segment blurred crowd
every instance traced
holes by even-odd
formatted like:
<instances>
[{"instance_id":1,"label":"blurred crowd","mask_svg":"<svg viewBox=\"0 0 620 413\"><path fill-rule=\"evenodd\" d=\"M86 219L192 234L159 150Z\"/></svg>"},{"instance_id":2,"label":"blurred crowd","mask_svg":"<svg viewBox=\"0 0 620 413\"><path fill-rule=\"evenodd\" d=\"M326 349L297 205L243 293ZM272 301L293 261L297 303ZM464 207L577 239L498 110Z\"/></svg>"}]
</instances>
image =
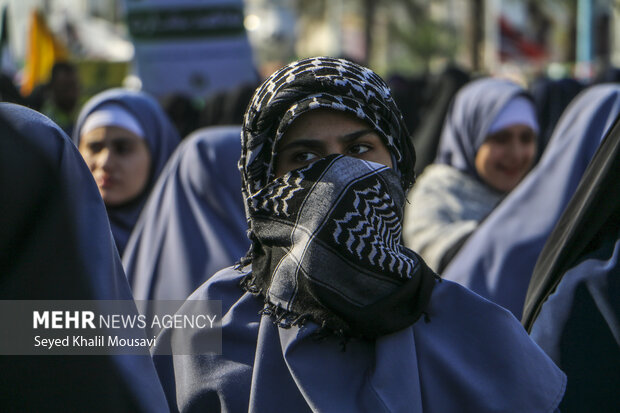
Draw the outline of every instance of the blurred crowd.
<instances>
[{"instance_id":1,"label":"blurred crowd","mask_svg":"<svg viewBox=\"0 0 620 413\"><path fill-rule=\"evenodd\" d=\"M70 60L55 63L46 82L24 97L10 77L2 74L0 95L2 234L0 253L0 298L5 299L98 299L185 300L190 296L224 300L224 355L185 358L95 357L0 357L0 378L2 411L229 411L513 411L612 412L620 410L620 306L620 196L618 189L620 126L620 70L609 70L588 83L572 78L536 78L524 84L451 66L438 73L416 78L394 74L383 80L373 72L346 60L316 60L310 65L294 62L257 83L237 85L206 97L200 102L181 93L157 98L146 92L114 87L90 97L81 105L80 71ZM370 200L360 219L395 263L380 271L351 226L358 212L345 210L341 200L364 192L376 189L378 201L389 197L398 208ZM332 183L342 196L320 195L333 208L314 207L311 189L329 177L330 168L342 168ZM399 325L382 330L380 314L391 314ZM399 305L404 298L419 306L410 317ZM323 341L310 340L307 324L315 324ZM378 175L372 185L347 193L367 177ZM349 241L338 243L340 225L351 234ZM289 292L292 276L304 278ZM411 295L399 297L392 287L396 286ZM278 209L288 201L295 212ZM378 317L371 328L362 320ZM421 279L415 286L401 279ZM402 386L415 377L418 385ZM334 227L333 237L321 238ZM305 253L288 259L298 249Z\"/></svg>"}]
</instances>

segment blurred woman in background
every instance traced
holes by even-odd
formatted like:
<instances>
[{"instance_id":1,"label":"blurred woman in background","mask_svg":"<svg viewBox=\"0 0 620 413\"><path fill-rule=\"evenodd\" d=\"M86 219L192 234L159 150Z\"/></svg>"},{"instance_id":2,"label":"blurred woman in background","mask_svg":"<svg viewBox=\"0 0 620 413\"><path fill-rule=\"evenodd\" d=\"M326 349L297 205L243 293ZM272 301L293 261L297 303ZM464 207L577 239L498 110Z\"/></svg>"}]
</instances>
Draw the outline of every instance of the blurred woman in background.
<instances>
[{"instance_id":1,"label":"blurred woman in background","mask_svg":"<svg viewBox=\"0 0 620 413\"><path fill-rule=\"evenodd\" d=\"M107 210L117 247L122 256L132 230L151 190L164 165L180 141L177 131L156 100L145 93L119 89L112 89L96 95L87 102L80 113L73 136L74 142L78 147L94 177Z\"/></svg>"},{"instance_id":2,"label":"blurred woman in background","mask_svg":"<svg viewBox=\"0 0 620 413\"><path fill-rule=\"evenodd\" d=\"M477 229L443 273L444 278L458 282L486 298L510 310L516 317L521 318L524 301L534 266L547 239L572 196L589 162L620 112L620 86L616 84L590 86L578 95L571 103L561 117L545 151L538 164L519 186L493 211Z\"/></svg>"},{"instance_id":3,"label":"blurred woman in background","mask_svg":"<svg viewBox=\"0 0 620 413\"><path fill-rule=\"evenodd\" d=\"M516 186L530 170L536 158L538 125L533 102L527 92L515 83L502 79L486 78L469 83L458 92L446 118L435 163L426 168L408 197L409 203L405 213L404 236L405 245L419 252L431 268L440 273L481 220L491 212L502 198Z\"/></svg>"}]
</instances>

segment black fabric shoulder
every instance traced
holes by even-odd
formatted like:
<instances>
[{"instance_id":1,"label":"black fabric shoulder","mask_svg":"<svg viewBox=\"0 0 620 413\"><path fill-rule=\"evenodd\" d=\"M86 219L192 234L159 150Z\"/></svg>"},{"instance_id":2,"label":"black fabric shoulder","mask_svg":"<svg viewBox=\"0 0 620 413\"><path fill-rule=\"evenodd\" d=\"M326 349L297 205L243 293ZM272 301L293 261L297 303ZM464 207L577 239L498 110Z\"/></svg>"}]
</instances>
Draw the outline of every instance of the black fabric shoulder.
<instances>
[{"instance_id":1,"label":"black fabric shoulder","mask_svg":"<svg viewBox=\"0 0 620 413\"><path fill-rule=\"evenodd\" d=\"M0 205L0 226L3 230L0 239L0 299L58 299L55 293L61 285L65 293L64 299L83 297L88 289L87 283L79 284L86 277L71 277L70 274L77 274L84 271L77 260L70 256L76 245L72 236L73 228L66 206L62 204L62 186L57 172L38 148L31 144L16 131L10 123L0 117L0 191L3 195ZM41 268L45 268L50 277L40 277ZM72 282L63 282L63 274L70 277ZM49 248L50 245L62 245L63 248L55 249ZM16 171L23 171L17 180L15 175Z\"/></svg>"},{"instance_id":2,"label":"black fabric shoulder","mask_svg":"<svg viewBox=\"0 0 620 413\"><path fill-rule=\"evenodd\" d=\"M620 117L618 117L587 168L574 195L547 241L535 266L526 297L522 320L524 326L529 333L545 301L555 289L568 269L572 268L580 259L598 245L600 240L617 226L620 219L620 155Z\"/></svg>"},{"instance_id":3,"label":"black fabric shoulder","mask_svg":"<svg viewBox=\"0 0 620 413\"><path fill-rule=\"evenodd\" d=\"M39 149L16 131L7 120L0 118L0 229L0 300L21 300L84 299L94 297L94 292L88 282L85 266L76 256L77 243L70 211L65 203L60 176ZM125 386L124 379L109 356L4 356L0 357L0 388L11 389L0 393L0 411L53 411L136 412L142 410Z\"/></svg>"}]
</instances>

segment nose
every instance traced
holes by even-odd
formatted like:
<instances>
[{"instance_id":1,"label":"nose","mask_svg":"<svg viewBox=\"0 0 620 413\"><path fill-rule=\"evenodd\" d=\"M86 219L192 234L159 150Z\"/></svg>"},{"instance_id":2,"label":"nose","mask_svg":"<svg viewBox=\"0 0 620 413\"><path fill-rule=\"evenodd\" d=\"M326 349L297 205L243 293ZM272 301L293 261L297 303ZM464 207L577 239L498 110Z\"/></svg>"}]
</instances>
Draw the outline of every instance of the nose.
<instances>
[{"instance_id":1,"label":"nose","mask_svg":"<svg viewBox=\"0 0 620 413\"><path fill-rule=\"evenodd\" d=\"M521 142L518 136L513 136L509 141L506 149L506 155L507 159L513 162L523 162L526 157L527 159L527 146Z\"/></svg>"},{"instance_id":2,"label":"nose","mask_svg":"<svg viewBox=\"0 0 620 413\"><path fill-rule=\"evenodd\" d=\"M326 143L325 148L325 152L322 157L325 157L331 155L345 155L346 153L346 147L338 142L334 142L330 141Z\"/></svg>"},{"instance_id":3,"label":"nose","mask_svg":"<svg viewBox=\"0 0 620 413\"><path fill-rule=\"evenodd\" d=\"M524 142L518 139L517 144L517 148L516 150L518 155L518 159L525 163L529 163L535 155L536 149L536 145L529 142Z\"/></svg>"},{"instance_id":4,"label":"nose","mask_svg":"<svg viewBox=\"0 0 620 413\"><path fill-rule=\"evenodd\" d=\"M106 147L100 151L97 157L97 163L98 167L99 167L105 171L109 171L111 169L114 162L114 156L113 151Z\"/></svg>"}]
</instances>

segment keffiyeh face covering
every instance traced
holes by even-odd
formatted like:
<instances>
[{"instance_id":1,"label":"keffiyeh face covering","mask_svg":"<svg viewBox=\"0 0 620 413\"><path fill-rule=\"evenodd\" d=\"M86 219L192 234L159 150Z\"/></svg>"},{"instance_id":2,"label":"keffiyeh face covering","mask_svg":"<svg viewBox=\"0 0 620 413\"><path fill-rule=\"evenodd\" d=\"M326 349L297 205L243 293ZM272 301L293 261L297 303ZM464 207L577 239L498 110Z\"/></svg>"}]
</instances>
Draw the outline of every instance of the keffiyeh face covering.
<instances>
[{"instance_id":1,"label":"keffiyeh face covering","mask_svg":"<svg viewBox=\"0 0 620 413\"><path fill-rule=\"evenodd\" d=\"M400 113L391 99L387 85L373 72L349 62L326 58L314 58L291 64L273 75L256 93L246 114L243 135L243 149L240 163L252 248L249 257L253 269L241 284L245 289L262 297L266 303L264 311L284 328L310 320L320 325L323 331L346 337L374 338L406 327L414 323L426 309L436 277L418 256L401 244L401 223L405 192L413 181L414 153ZM332 155L278 178L273 176L276 143L286 129L300 114L318 107L335 109L354 114L371 125L383 139L397 169L340 155Z\"/></svg>"}]
</instances>

